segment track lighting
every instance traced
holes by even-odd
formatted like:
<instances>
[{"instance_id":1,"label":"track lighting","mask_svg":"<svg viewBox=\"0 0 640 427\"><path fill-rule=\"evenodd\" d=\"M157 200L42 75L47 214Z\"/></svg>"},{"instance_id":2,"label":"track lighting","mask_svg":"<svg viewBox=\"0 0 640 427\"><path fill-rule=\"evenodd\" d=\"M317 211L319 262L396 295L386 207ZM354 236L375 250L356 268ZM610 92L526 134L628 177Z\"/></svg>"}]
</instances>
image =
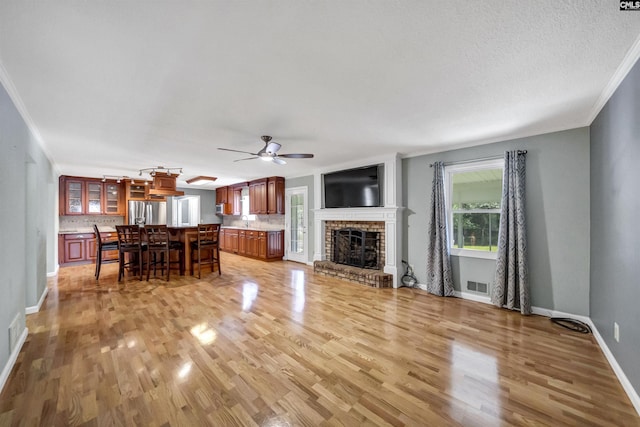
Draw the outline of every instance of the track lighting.
<instances>
[{"instance_id":1,"label":"track lighting","mask_svg":"<svg viewBox=\"0 0 640 427\"><path fill-rule=\"evenodd\" d=\"M175 175L177 176L183 173L183 169L180 167L173 167L155 166L157 167L152 167L140 169L139 174L141 177L143 173L149 173L150 176L154 177L158 173L162 173L168 175L166 176L171 176Z\"/></svg>"}]
</instances>

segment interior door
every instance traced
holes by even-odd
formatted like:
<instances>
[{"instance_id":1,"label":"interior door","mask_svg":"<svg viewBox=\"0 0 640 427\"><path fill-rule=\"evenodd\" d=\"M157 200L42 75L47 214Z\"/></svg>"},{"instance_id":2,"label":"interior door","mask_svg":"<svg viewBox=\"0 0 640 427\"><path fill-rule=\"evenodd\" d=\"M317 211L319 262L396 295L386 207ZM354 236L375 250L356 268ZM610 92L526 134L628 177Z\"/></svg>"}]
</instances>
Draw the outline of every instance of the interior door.
<instances>
[{"instance_id":1,"label":"interior door","mask_svg":"<svg viewBox=\"0 0 640 427\"><path fill-rule=\"evenodd\" d=\"M285 195L285 237L286 259L293 261L304 263L308 263L308 245L307 222L308 203L307 198L307 187L286 188Z\"/></svg>"}]
</instances>

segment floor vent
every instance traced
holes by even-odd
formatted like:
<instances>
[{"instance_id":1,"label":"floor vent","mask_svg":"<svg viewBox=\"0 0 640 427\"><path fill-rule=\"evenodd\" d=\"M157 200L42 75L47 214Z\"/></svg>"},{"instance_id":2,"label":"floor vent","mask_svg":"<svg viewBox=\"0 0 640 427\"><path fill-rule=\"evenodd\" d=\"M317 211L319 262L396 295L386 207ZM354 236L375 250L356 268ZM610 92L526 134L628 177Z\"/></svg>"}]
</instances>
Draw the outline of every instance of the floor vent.
<instances>
[{"instance_id":1,"label":"floor vent","mask_svg":"<svg viewBox=\"0 0 640 427\"><path fill-rule=\"evenodd\" d=\"M472 281L467 281L467 290L487 294L488 292L488 285L485 283L478 282Z\"/></svg>"}]
</instances>

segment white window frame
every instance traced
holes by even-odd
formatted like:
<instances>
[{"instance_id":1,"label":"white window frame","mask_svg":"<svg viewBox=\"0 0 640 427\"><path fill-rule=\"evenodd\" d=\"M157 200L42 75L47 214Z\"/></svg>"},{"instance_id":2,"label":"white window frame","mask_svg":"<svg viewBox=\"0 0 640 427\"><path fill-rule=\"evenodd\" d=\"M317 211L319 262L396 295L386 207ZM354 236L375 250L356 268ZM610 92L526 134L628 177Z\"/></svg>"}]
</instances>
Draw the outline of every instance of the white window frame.
<instances>
[{"instance_id":1,"label":"white window frame","mask_svg":"<svg viewBox=\"0 0 640 427\"><path fill-rule=\"evenodd\" d=\"M453 212L452 205L453 175L457 173L489 169L499 169L504 170L504 158L498 158L491 160L483 160L445 166L444 170L446 191L445 197L448 226L448 243L451 255L455 256L486 259L491 259L495 260L497 257L497 252L493 252L456 248L453 247ZM484 213L490 212L495 213L501 213L501 209L496 209L491 211L487 210L477 211ZM474 213L473 209L468 211L468 213Z\"/></svg>"}]
</instances>

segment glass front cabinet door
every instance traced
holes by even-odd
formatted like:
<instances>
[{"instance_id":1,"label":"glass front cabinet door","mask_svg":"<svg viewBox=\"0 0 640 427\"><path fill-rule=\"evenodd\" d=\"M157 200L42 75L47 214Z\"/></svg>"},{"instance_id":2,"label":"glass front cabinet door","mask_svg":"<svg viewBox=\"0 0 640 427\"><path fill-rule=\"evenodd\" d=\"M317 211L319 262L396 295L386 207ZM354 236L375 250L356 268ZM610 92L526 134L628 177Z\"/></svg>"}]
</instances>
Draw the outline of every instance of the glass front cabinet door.
<instances>
[{"instance_id":1,"label":"glass front cabinet door","mask_svg":"<svg viewBox=\"0 0 640 427\"><path fill-rule=\"evenodd\" d=\"M102 182L92 182L88 181L86 186L87 196L86 198L87 202L87 214L102 214L102 189L103 187Z\"/></svg>"}]
</instances>

